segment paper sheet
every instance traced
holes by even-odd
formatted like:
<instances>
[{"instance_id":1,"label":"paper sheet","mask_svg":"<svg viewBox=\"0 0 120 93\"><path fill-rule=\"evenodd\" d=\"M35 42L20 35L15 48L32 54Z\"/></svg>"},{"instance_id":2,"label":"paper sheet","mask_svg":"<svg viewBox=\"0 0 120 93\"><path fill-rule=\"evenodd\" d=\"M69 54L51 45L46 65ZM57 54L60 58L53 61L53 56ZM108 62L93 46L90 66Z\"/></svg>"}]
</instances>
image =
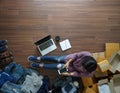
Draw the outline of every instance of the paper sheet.
<instances>
[{"instance_id":1,"label":"paper sheet","mask_svg":"<svg viewBox=\"0 0 120 93\"><path fill-rule=\"evenodd\" d=\"M62 41L59 43L62 50L63 51L64 51L71 48L71 45L69 40L67 39L63 41Z\"/></svg>"}]
</instances>

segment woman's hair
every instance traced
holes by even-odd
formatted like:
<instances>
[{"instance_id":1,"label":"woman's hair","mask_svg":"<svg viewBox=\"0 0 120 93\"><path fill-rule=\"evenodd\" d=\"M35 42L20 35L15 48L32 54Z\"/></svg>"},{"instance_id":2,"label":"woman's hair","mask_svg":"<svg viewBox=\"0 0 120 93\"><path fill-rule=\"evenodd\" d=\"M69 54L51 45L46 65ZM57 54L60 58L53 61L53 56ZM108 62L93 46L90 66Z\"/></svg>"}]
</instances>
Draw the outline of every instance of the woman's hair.
<instances>
[{"instance_id":1,"label":"woman's hair","mask_svg":"<svg viewBox=\"0 0 120 93\"><path fill-rule=\"evenodd\" d=\"M91 73L91 72L95 71L97 67L97 63L95 59L93 57L89 56L85 56L84 58L83 56L83 60L82 65L87 71Z\"/></svg>"}]
</instances>

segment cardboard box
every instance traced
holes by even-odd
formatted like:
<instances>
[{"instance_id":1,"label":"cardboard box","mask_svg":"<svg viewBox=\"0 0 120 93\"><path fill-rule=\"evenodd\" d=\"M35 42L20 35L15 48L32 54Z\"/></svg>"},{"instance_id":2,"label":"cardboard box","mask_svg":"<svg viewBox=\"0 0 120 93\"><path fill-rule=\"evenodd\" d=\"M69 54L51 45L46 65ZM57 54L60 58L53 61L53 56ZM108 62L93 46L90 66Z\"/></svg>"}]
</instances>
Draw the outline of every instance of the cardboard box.
<instances>
[{"instance_id":1,"label":"cardboard box","mask_svg":"<svg viewBox=\"0 0 120 93\"><path fill-rule=\"evenodd\" d=\"M98 81L98 85L107 84L108 83L108 79L103 79Z\"/></svg>"},{"instance_id":2,"label":"cardboard box","mask_svg":"<svg viewBox=\"0 0 120 93\"><path fill-rule=\"evenodd\" d=\"M110 69L111 67L110 62L109 64L108 60L105 60L100 62L99 61L98 66L102 73L103 72L104 72Z\"/></svg>"},{"instance_id":3,"label":"cardboard box","mask_svg":"<svg viewBox=\"0 0 120 93\"><path fill-rule=\"evenodd\" d=\"M115 92L116 93L120 93L120 74L117 74L113 76L113 84Z\"/></svg>"},{"instance_id":4,"label":"cardboard box","mask_svg":"<svg viewBox=\"0 0 120 93\"><path fill-rule=\"evenodd\" d=\"M120 51L119 51L115 53L110 57L109 61L111 66L111 68L109 70L113 73L117 72L115 71L120 71Z\"/></svg>"},{"instance_id":5,"label":"cardboard box","mask_svg":"<svg viewBox=\"0 0 120 93\"><path fill-rule=\"evenodd\" d=\"M111 93L116 93L113 86L113 80L110 80L110 82L108 84L110 88Z\"/></svg>"},{"instance_id":6,"label":"cardboard box","mask_svg":"<svg viewBox=\"0 0 120 93\"><path fill-rule=\"evenodd\" d=\"M98 93L98 84L96 83L97 84L93 84L91 88L97 93Z\"/></svg>"},{"instance_id":7,"label":"cardboard box","mask_svg":"<svg viewBox=\"0 0 120 93\"><path fill-rule=\"evenodd\" d=\"M107 59L109 59L113 54L114 53L120 50L120 44L118 43L106 43L105 46L105 50L106 50L105 54Z\"/></svg>"},{"instance_id":8,"label":"cardboard box","mask_svg":"<svg viewBox=\"0 0 120 93\"><path fill-rule=\"evenodd\" d=\"M109 79L101 79L103 80L99 80L98 85L98 87L99 93L109 93L106 91L109 91L111 93L116 93L113 87L113 84L112 83L107 80ZM108 87L102 88L102 91L100 87L103 85L106 85Z\"/></svg>"},{"instance_id":9,"label":"cardboard box","mask_svg":"<svg viewBox=\"0 0 120 93\"><path fill-rule=\"evenodd\" d=\"M91 86L94 84L93 79L89 77L83 77L81 78L83 83L84 87Z\"/></svg>"},{"instance_id":10,"label":"cardboard box","mask_svg":"<svg viewBox=\"0 0 120 93\"><path fill-rule=\"evenodd\" d=\"M92 88L88 87L86 87L83 93L96 93Z\"/></svg>"},{"instance_id":11,"label":"cardboard box","mask_svg":"<svg viewBox=\"0 0 120 93\"><path fill-rule=\"evenodd\" d=\"M93 58L97 61L99 60L97 60L98 56L98 53L92 53Z\"/></svg>"},{"instance_id":12,"label":"cardboard box","mask_svg":"<svg viewBox=\"0 0 120 93\"><path fill-rule=\"evenodd\" d=\"M93 59L94 57L96 61L99 62L105 60L105 52L98 52L96 53L92 53L93 57Z\"/></svg>"},{"instance_id":13,"label":"cardboard box","mask_svg":"<svg viewBox=\"0 0 120 93\"><path fill-rule=\"evenodd\" d=\"M108 75L108 73L107 72L103 72L95 71L94 74L96 78L107 77Z\"/></svg>"}]
</instances>

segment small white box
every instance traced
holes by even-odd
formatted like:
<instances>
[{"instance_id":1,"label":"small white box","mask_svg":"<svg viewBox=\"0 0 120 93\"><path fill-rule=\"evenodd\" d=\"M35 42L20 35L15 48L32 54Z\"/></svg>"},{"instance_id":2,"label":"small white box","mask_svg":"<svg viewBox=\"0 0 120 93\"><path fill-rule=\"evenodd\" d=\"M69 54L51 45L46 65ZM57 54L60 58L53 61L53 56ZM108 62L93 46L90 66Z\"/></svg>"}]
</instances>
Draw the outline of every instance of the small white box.
<instances>
[{"instance_id":1,"label":"small white box","mask_svg":"<svg viewBox=\"0 0 120 93\"><path fill-rule=\"evenodd\" d=\"M62 41L59 43L62 50L63 51L64 51L71 48L71 45L69 40L67 39L63 41Z\"/></svg>"}]
</instances>

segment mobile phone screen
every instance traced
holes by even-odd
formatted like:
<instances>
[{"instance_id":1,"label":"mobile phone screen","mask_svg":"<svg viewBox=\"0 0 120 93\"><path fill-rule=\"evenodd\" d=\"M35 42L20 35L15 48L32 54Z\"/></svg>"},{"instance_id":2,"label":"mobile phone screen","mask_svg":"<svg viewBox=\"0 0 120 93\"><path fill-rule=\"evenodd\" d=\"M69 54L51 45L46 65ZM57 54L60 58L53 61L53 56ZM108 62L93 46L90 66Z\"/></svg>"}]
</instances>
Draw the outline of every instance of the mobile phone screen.
<instances>
[{"instance_id":1,"label":"mobile phone screen","mask_svg":"<svg viewBox=\"0 0 120 93\"><path fill-rule=\"evenodd\" d=\"M60 69L58 70L59 74L62 73L69 71L65 68Z\"/></svg>"}]
</instances>

